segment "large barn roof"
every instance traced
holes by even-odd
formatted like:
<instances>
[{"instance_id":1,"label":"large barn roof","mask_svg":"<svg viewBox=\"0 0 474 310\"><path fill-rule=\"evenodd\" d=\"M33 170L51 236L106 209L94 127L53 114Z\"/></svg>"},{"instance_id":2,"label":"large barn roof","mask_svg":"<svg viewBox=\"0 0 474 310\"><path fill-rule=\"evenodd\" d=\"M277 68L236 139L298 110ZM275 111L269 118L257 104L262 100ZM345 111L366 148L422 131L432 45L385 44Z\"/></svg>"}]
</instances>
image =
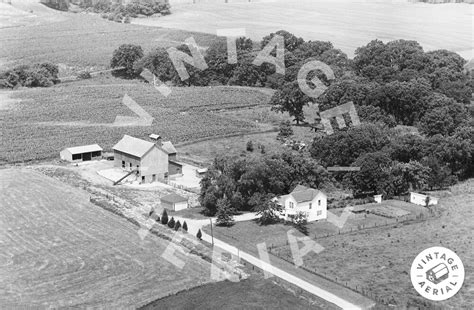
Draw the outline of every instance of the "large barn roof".
<instances>
[{"instance_id":1,"label":"large barn roof","mask_svg":"<svg viewBox=\"0 0 474 310\"><path fill-rule=\"evenodd\" d=\"M128 135L124 135L124 136L113 148L114 150L140 158L144 156L149 150L155 146L155 144L151 142L136 138Z\"/></svg>"},{"instance_id":2,"label":"large barn roof","mask_svg":"<svg viewBox=\"0 0 474 310\"><path fill-rule=\"evenodd\" d=\"M73 147L65 148L72 154L78 154L95 152L99 151L103 151L103 149L97 144L92 144L94 145L89 145Z\"/></svg>"}]
</instances>

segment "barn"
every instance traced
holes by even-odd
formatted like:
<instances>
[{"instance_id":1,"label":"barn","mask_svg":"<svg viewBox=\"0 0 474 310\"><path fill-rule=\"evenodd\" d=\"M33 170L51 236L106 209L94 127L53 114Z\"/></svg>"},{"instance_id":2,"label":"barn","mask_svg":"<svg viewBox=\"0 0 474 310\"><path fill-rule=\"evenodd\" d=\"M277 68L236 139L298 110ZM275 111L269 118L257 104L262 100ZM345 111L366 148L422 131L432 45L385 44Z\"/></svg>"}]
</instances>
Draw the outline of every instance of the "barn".
<instances>
[{"instance_id":1,"label":"barn","mask_svg":"<svg viewBox=\"0 0 474 310\"><path fill-rule=\"evenodd\" d=\"M67 161L72 162L89 161L95 159L102 159L102 153L103 149L97 144L81 146L66 148L60 152L60 158Z\"/></svg>"},{"instance_id":2,"label":"barn","mask_svg":"<svg viewBox=\"0 0 474 310\"><path fill-rule=\"evenodd\" d=\"M172 193L161 198L161 203L163 207L170 210L177 211L182 210L188 208L188 198Z\"/></svg>"},{"instance_id":3,"label":"barn","mask_svg":"<svg viewBox=\"0 0 474 310\"><path fill-rule=\"evenodd\" d=\"M113 147L114 155L114 167L120 167L128 172L135 171L141 183L149 183L167 179L169 174L168 165L168 153L163 149L159 143L154 143L133 137L125 134L124 137Z\"/></svg>"}]
</instances>

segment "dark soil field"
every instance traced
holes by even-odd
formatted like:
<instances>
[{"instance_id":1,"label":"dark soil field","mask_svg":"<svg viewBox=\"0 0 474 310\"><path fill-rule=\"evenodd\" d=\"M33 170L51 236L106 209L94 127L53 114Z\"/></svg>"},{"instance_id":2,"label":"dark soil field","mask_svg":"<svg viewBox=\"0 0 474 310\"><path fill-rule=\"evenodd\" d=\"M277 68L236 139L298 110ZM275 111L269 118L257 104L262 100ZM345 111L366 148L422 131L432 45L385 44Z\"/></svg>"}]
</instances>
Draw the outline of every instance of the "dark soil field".
<instances>
[{"instance_id":1,"label":"dark soil field","mask_svg":"<svg viewBox=\"0 0 474 310\"><path fill-rule=\"evenodd\" d=\"M160 257L169 242L150 234L142 241L138 234L138 228L126 220L90 203L88 194L82 191L28 169L0 169L0 308L62 308L66 307L93 308L134 308L171 294L210 282L210 263L197 256L174 253L177 257L187 263L182 270Z\"/></svg>"},{"instance_id":2,"label":"dark soil field","mask_svg":"<svg viewBox=\"0 0 474 310\"><path fill-rule=\"evenodd\" d=\"M339 309L335 306L322 301L314 302L297 297L292 293L277 285L268 280L258 279L255 277L236 283L226 281L213 284L208 284L161 299L142 307L141 310L175 309L187 310L196 309L277 309L281 310L292 309L298 310L299 309Z\"/></svg>"}]
</instances>

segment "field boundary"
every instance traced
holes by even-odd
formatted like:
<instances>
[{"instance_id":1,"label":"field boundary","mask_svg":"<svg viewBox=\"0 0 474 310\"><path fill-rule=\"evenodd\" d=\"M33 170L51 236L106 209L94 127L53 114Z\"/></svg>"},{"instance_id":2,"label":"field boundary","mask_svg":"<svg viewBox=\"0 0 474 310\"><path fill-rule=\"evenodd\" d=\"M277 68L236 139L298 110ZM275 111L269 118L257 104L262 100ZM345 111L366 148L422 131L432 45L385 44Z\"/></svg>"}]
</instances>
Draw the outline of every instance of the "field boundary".
<instances>
[{"instance_id":1,"label":"field boundary","mask_svg":"<svg viewBox=\"0 0 474 310\"><path fill-rule=\"evenodd\" d=\"M244 132L236 133L225 135L220 136L208 137L200 139L193 140L175 144L176 147L182 147L203 142L214 140L218 140L220 139L244 136L251 135L256 135L261 134L278 132L278 128L272 128L274 129L270 129L261 131L256 131Z\"/></svg>"}]
</instances>

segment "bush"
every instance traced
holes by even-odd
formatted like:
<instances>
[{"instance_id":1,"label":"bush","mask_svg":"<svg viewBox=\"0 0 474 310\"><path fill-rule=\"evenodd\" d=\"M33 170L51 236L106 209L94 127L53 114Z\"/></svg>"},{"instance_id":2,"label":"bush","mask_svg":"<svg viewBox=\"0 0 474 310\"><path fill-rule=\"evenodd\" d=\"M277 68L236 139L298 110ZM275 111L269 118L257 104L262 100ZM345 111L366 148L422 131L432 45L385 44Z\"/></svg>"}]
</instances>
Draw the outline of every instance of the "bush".
<instances>
[{"instance_id":1,"label":"bush","mask_svg":"<svg viewBox=\"0 0 474 310\"><path fill-rule=\"evenodd\" d=\"M164 209L164 210L161 217L161 222L163 225L167 225L168 223L168 217L166 209Z\"/></svg>"},{"instance_id":2,"label":"bush","mask_svg":"<svg viewBox=\"0 0 474 310\"><path fill-rule=\"evenodd\" d=\"M93 77L91 75L90 72L86 71L82 71L78 74L78 78L81 79L89 79Z\"/></svg>"},{"instance_id":3,"label":"bush","mask_svg":"<svg viewBox=\"0 0 474 310\"><path fill-rule=\"evenodd\" d=\"M113 56L111 60L111 68L117 68L124 67L124 70L120 70L119 74L123 74L127 77L132 78L137 76L142 72L134 67L135 63L139 61L143 56L143 51L141 46L129 44L123 44L113 52Z\"/></svg>"},{"instance_id":4,"label":"bush","mask_svg":"<svg viewBox=\"0 0 474 310\"><path fill-rule=\"evenodd\" d=\"M202 237L202 233L200 229L199 229L196 235L196 236L200 241Z\"/></svg>"},{"instance_id":5,"label":"bush","mask_svg":"<svg viewBox=\"0 0 474 310\"><path fill-rule=\"evenodd\" d=\"M50 63L42 63L38 64L35 64L31 66L25 65L21 65L0 74L0 80L2 80L2 86L5 87L14 88L15 86L38 87L48 87L60 82L59 81L58 76L59 70L57 66Z\"/></svg>"},{"instance_id":6,"label":"bush","mask_svg":"<svg viewBox=\"0 0 474 310\"><path fill-rule=\"evenodd\" d=\"M174 227L174 230L176 231L180 230L178 229L181 228L181 224L179 220L177 221L176 222L176 223Z\"/></svg>"},{"instance_id":7,"label":"bush","mask_svg":"<svg viewBox=\"0 0 474 310\"><path fill-rule=\"evenodd\" d=\"M182 226L183 230L187 232L188 230L187 224L186 221L184 221Z\"/></svg>"},{"instance_id":8,"label":"bush","mask_svg":"<svg viewBox=\"0 0 474 310\"><path fill-rule=\"evenodd\" d=\"M278 140L284 140L287 138L288 138L294 134L292 126L290 121L284 121L280 123L279 130L277 137Z\"/></svg>"},{"instance_id":9,"label":"bush","mask_svg":"<svg viewBox=\"0 0 474 310\"><path fill-rule=\"evenodd\" d=\"M123 21L125 23L130 23L131 21L131 19L129 15L126 15Z\"/></svg>"},{"instance_id":10,"label":"bush","mask_svg":"<svg viewBox=\"0 0 474 310\"><path fill-rule=\"evenodd\" d=\"M168 227L173 228L175 227L175 221L173 216L169 221L168 223Z\"/></svg>"},{"instance_id":11,"label":"bush","mask_svg":"<svg viewBox=\"0 0 474 310\"><path fill-rule=\"evenodd\" d=\"M250 140L247 142L246 149L247 151L252 152L254 151L254 148L252 140Z\"/></svg>"}]
</instances>

